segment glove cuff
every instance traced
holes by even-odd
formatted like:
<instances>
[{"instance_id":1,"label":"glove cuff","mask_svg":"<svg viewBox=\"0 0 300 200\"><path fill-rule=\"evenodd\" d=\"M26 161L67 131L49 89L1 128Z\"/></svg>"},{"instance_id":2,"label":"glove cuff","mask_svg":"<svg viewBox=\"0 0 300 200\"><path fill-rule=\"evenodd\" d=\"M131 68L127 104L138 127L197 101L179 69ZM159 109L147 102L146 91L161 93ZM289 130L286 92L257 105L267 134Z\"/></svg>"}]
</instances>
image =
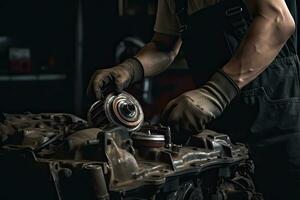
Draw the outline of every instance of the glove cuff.
<instances>
[{"instance_id":1,"label":"glove cuff","mask_svg":"<svg viewBox=\"0 0 300 200\"><path fill-rule=\"evenodd\" d=\"M136 57L132 57L127 59L118 66L122 66L128 70L130 70L129 71L131 75L131 79L130 84L131 84L142 81L144 78L144 69L142 64Z\"/></svg>"},{"instance_id":2,"label":"glove cuff","mask_svg":"<svg viewBox=\"0 0 300 200\"><path fill-rule=\"evenodd\" d=\"M210 91L211 94L213 94L215 99L217 100L220 111L223 111L228 104L240 93L240 90L238 86L226 73L221 70L218 70L211 78L204 87L206 90Z\"/></svg>"},{"instance_id":3,"label":"glove cuff","mask_svg":"<svg viewBox=\"0 0 300 200\"><path fill-rule=\"evenodd\" d=\"M220 69L216 72L215 77L220 76L219 81L220 79L220 85L224 85L223 89L226 94L228 94L228 98L229 98L231 102L235 97L239 95L241 90L240 89L236 82L222 70Z\"/></svg>"}]
</instances>

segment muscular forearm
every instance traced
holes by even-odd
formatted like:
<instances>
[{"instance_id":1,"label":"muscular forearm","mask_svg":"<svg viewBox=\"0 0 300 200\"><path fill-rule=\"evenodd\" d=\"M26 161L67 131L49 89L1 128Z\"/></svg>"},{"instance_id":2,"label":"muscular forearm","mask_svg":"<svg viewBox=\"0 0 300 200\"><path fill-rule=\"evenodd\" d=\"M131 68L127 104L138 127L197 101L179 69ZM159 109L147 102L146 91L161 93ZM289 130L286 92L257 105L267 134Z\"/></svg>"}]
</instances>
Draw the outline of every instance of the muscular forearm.
<instances>
[{"instance_id":1,"label":"muscular forearm","mask_svg":"<svg viewBox=\"0 0 300 200\"><path fill-rule=\"evenodd\" d=\"M295 25L293 19L288 10L283 0L276 0L278 4L270 3L259 7L259 9L255 7L260 5L253 4L254 10L256 10L254 14L254 19L245 37L233 58L225 65L223 69L238 85L241 88L246 85L264 71L269 64L274 60L285 43L295 30Z\"/></svg>"},{"instance_id":2,"label":"muscular forearm","mask_svg":"<svg viewBox=\"0 0 300 200\"><path fill-rule=\"evenodd\" d=\"M171 42L168 42L168 45L164 45L161 41L157 42L155 36L154 39L143 48L136 56L140 61L142 64L144 69L144 73L145 77L147 77L155 75L160 73L167 69L168 67L173 61L178 53L179 49L180 49L181 41L177 39Z\"/></svg>"},{"instance_id":3,"label":"muscular forearm","mask_svg":"<svg viewBox=\"0 0 300 200\"><path fill-rule=\"evenodd\" d=\"M172 63L180 48L181 42L178 36L155 33L153 38L151 42L149 43L133 58L126 59L125 61L114 67L105 69L97 70L93 75L89 83L88 89L87 91L89 95L94 96L98 99L102 99L107 93L113 85L115 90L121 91L133 84L140 81L145 77L153 76L163 71Z\"/></svg>"}]
</instances>

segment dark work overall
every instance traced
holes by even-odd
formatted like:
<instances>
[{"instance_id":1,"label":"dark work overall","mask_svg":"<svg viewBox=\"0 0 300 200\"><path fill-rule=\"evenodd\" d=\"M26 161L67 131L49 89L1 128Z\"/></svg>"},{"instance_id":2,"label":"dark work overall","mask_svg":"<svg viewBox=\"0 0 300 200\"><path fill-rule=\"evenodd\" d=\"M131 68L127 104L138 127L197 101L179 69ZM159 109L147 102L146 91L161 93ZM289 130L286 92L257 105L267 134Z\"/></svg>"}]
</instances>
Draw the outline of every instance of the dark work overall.
<instances>
[{"instance_id":1,"label":"dark work overall","mask_svg":"<svg viewBox=\"0 0 300 200\"><path fill-rule=\"evenodd\" d=\"M300 200L300 88L299 83L300 67L296 49L296 33L286 44L271 65L253 81L242 89L241 94L227 107L222 116L210 124L207 128L230 135L233 141L244 142L249 145L250 152L256 166L255 171L255 179L258 190L263 193L266 200ZM184 53L196 83L200 86L205 83L218 68L222 68L234 54L246 32L252 19L243 0L225 0L215 5L196 12L191 15L187 15L187 0L177 0L176 9L177 15L182 25L181 29ZM296 0L286 0L292 14L296 15Z\"/></svg>"}]
</instances>

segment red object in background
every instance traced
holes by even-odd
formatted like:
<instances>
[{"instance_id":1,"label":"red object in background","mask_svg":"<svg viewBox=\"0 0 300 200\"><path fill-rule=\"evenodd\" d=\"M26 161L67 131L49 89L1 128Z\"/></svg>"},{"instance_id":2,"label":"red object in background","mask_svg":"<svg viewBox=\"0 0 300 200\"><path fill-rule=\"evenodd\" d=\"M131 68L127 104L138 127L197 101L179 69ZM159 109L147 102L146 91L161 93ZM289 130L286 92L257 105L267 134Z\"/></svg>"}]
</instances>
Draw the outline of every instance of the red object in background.
<instances>
[{"instance_id":1,"label":"red object in background","mask_svg":"<svg viewBox=\"0 0 300 200\"><path fill-rule=\"evenodd\" d=\"M132 88L127 91L132 94L138 99L142 106L145 115L145 119L154 123L159 123L159 119L160 115L164 108L168 103L170 101L181 94L185 92L197 88L190 74L189 70L181 70L170 70L160 75L153 78L152 79L151 95L152 103L148 103L143 100L141 86Z\"/></svg>"},{"instance_id":2,"label":"red object in background","mask_svg":"<svg viewBox=\"0 0 300 200\"><path fill-rule=\"evenodd\" d=\"M146 114L149 116L153 116L161 113L164 108L168 103L170 101L181 94L187 91L194 89L196 87L188 70L171 70L166 73L165 73L160 76L156 77L153 81L153 93L154 91L153 100L153 104L145 107L144 109Z\"/></svg>"},{"instance_id":3,"label":"red object in background","mask_svg":"<svg viewBox=\"0 0 300 200\"><path fill-rule=\"evenodd\" d=\"M31 60L30 49L26 48L9 48L9 71L12 73L25 74L32 73L32 65Z\"/></svg>"}]
</instances>

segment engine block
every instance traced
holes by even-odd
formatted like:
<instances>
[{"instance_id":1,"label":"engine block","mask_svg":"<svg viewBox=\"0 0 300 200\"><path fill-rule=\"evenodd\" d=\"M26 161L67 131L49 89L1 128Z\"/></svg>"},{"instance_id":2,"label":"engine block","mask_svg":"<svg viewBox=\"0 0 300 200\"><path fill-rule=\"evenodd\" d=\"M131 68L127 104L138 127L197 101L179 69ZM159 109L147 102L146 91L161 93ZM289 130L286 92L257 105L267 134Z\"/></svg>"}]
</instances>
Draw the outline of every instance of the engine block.
<instances>
[{"instance_id":1,"label":"engine block","mask_svg":"<svg viewBox=\"0 0 300 200\"><path fill-rule=\"evenodd\" d=\"M206 130L197 135L182 137L184 133L172 133L169 127L160 125L151 125L145 122L142 107L134 97L125 92L112 92L105 98L94 103L89 110L86 121L73 115L61 113L52 113L11 115L7 114L1 116L0 131L0 162L1 188L0 199L63 200L104 200L109 199L140 200L144 199L159 200L258 200L262 197L256 192L251 177L253 170L253 165L248 156L248 149L242 144L233 144L227 135Z\"/></svg>"},{"instance_id":2,"label":"engine block","mask_svg":"<svg viewBox=\"0 0 300 200\"><path fill-rule=\"evenodd\" d=\"M117 127L105 131L99 128L91 128L86 121L73 115L61 113L52 113L34 114L29 113L20 115L5 115L0 127L1 139L0 158L1 188L0 199L9 199L78 200L122 199L131 200L151 199L184 200L236 200L261 199L260 195L256 192L251 177L253 170L252 162L248 159L248 149L242 144L233 144L227 135L207 130L198 135L192 136L186 145L177 145L172 142L172 134L169 128L161 125L149 125L145 123L138 131L129 131L121 127Z\"/></svg>"}]
</instances>

